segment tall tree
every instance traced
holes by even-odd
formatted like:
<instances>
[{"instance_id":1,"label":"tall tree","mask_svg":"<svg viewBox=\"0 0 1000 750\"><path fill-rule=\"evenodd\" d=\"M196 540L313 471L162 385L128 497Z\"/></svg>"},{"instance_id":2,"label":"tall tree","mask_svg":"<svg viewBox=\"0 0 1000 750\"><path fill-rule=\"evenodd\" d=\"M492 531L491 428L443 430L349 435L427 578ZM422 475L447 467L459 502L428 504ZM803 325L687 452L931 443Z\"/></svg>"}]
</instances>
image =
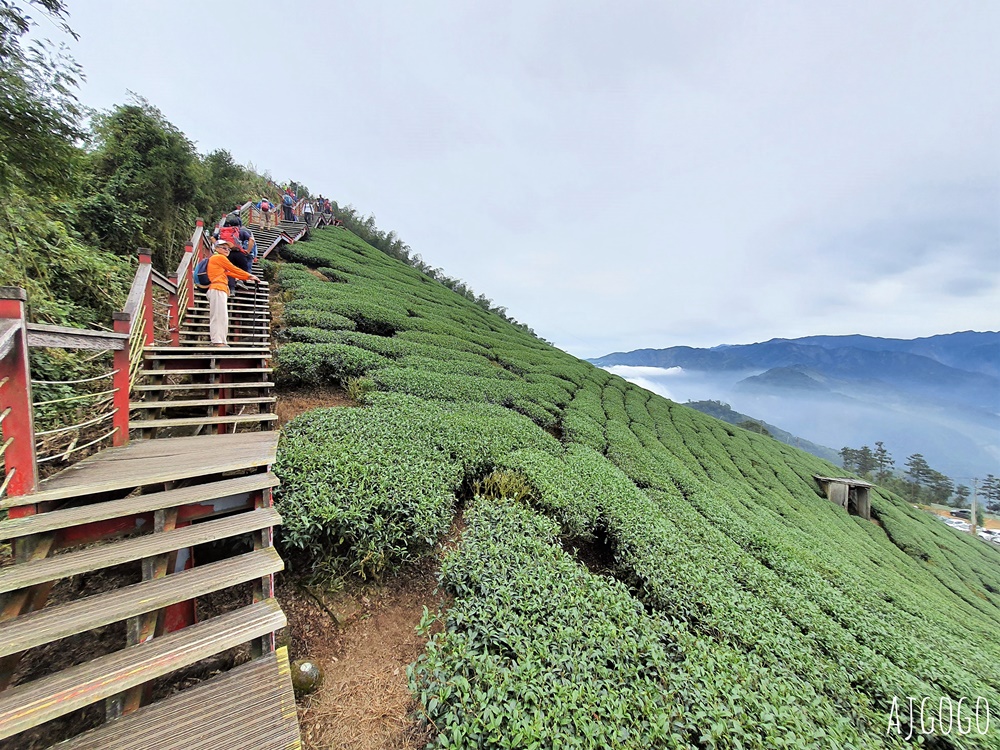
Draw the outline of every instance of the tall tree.
<instances>
[{"instance_id":1,"label":"tall tree","mask_svg":"<svg viewBox=\"0 0 1000 750\"><path fill-rule=\"evenodd\" d=\"M879 481L883 481L891 476L894 468L894 460L882 441L876 441L873 453L875 476Z\"/></svg>"},{"instance_id":2,"label":"tall tree","mask_svg":"<svg viewBox=\"0 0 1000 750\"><path fill-rule=\"evenodd\" d=\"M176 263L196 215L198 159L193 144L183 133L165 119L161 112L140 97L133 96L133 102L96 116L93 121L95 148L91 156L93 189L84 213L94 233L113 250L122 254L132 254L137 246L146 246L154 250L154 261L162 270ZM138 231L113 238L101 235L107 226L130 227ZM113 215L99 215L102 208Z\"/></svg>"},{"instance_id":3,"label":"tall tree","mask_svg":"<svg viewBox=\"0 0 1000 750\"><path fill-rule=\"evenodd\" d=\"M72 169L76 152L75 141L83 135L79 125L81 112L74 91L82 77L81 68L60 48L46 41L24 44L25 36L35 23L20 4L9 0L0 0L0 193L7 195L15 184L24 191L37 194L68 187L72 182ZM65 21L66 9L62 0L30 0L30 4L46 15L64 31L75 36Z\"/></svg>"},{"instance_id":4,"label":"tall tree","mask_svg":"<svg viewBox=\"0 0 1000 750\"><path fill-rule=\"evenodd\" d=\"M930 467L922 454L917 453L907 457L905 462L906 470L906 475L913 484L919 486L924 485L930 475Z\"/></svg>"}]
</instances>

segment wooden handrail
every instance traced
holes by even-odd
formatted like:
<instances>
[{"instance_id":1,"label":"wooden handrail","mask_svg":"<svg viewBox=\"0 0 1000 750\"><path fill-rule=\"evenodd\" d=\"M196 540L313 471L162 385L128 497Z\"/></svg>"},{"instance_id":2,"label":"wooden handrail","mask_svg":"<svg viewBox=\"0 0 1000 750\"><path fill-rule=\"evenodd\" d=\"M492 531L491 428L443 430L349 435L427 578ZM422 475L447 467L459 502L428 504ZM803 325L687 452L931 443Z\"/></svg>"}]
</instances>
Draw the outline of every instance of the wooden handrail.
<instances>
[{"instance_id":1,"label":"wooden handrail","mask_svg":"<svg viewBox=\"0 0 1000 750\"><path fill-rule=\"evenodd\" d=\"M147 264L140 264L132 283L128 297L125 305L123 311L131 317L135 315L142 305L145 297L146 289L147 285L151 278L151 266Z\"/></svg>"},{"instance_id":2,"label":"wooden handrail","mask_svg":"<svg viewBox=\"0 0 1000 750\"><path fill-rule=\"evenodd\" d=\"M49 347L69 349L102 350L118 350L126 348L128 335L105 331L28 323L25 325L27 332L27 343L30 348Z\"/></svg>"},{"instance_id":3,"label":"wooden handrail","mask_svg":"<svg viewBox=\"0 0 1000 750\"><path fill-rule=\"evenodd\" d=\"M168 292L172 293L176 293L176 286L172 281L155 269L151 269L151 279L153 283Z\"/></svg>"},{"instance_id":4,"label":"wooden handrail","mask_svg":"<svg viewBox=\"0 0 1000 750\"><path fill-rule=\"evenodd\" d=\"M6 320L0 319L0 359L3 359L13 348L17 341L17 334L20 329L19 321L13 320Z\"/></svg>"}]
</instances>

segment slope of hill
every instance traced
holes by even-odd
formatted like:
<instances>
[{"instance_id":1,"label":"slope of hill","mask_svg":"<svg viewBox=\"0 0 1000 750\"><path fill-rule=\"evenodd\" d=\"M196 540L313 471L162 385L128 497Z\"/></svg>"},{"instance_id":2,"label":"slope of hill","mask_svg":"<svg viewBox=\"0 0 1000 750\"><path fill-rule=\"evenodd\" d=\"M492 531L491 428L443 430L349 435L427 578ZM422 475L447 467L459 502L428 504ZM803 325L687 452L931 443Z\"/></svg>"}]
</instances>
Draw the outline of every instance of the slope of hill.
<instances>
[{"instance_id":1,"label":"slope of hill","mask_svg":"<svg viewBox=\"0 0 1000 750\"><path fill-rule=\"evenodd\" d=\"M815 336L792 340L776 339L762 343L698 349L683 347L610 354L590 361L629 377L628 367L642 367L642 379L680 398L724 400L738 410L781 426L816 443L839 446L859 446L883 440L900 462L907 454L922 453L935 468L965 484L995 471L1000 457L1000 377L994 371L1000 361L1000 332L964 332L908 341L860 336ZM676 370L649 371L647 367L683 369L683 383Z\"/></svg>"},{"instance_id":2,"label":"slope of hill","mask_svg":"<svg viewBox=\"0 0 1000 750\"><path fill-rule=\"evenodd\" d=\"M285 544L364 575L382 575L442 537L464 502L464 532L442 566L442 583L454 597L443 624L409 674L421 716L435 729L437 747L881 748L909 746L906 696L1000 703L1000 552L984 543L952 531L888 493L873 491L873 522L850 517L823 497L812 475L839 471L819 458L668 401L539 341L341 230L322 230L312 242L291 245L277 274L284 301L284 344L275 355L281 383L340 384L364 396L365 407L307 411L284 428L277 466ZM991 735L941 736L937 747L997 747L996 721Z\"/></svg>"},{"instance_id":3,"label":"slope of hill","mask_svg":"<svg viewBox=\"0 0 1000 750\"><path fill-rule=\"evenodd\" d=\"M837 451L831 448L810 442L767 422L760 422L774 439L802 450L835 464L839 464L841 460ZM739 425L745 422L759 422L756 418L733 410L730 405L717 401L689 401L684 405L733 425Z\"/></svg>"}]
</instances>

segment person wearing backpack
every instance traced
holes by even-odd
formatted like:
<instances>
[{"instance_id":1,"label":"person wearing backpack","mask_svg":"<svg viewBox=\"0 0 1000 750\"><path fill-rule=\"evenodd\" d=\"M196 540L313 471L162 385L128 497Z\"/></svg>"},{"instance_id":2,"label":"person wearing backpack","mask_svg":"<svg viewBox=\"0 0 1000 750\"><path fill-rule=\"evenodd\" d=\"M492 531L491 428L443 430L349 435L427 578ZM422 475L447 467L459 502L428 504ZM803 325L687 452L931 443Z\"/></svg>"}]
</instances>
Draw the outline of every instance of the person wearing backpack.
<instances>
[{"instance_id":1,"label":"person wearing backpack","mask_svg":"<svg viewBox=\"0 0 1000 750\"><path fill-rule=\"evenodd\" d=\"M275 222L276 217L274 216L273 207L269 200L266 197L262 197L257 206L260 212L261 218L260 224L262 229L269 229Z\"/></svg>"},{"instance_id":2,"label":"person wearing backpack","mask_svg":"<svg viewBox=\"0 0 1000 750\"><path fill-rule=\"evenodd\" d=\"M294 200L290 192L287 189L282 198L282 202L283 216L284 220L290 222L294 220L292 209L294 204Z\"/></svg>"},{"instance_id":3,"label":"person wearing backpack","mask_svg":"<svg viewBox=\"0 0 1000 750\"><path fill-rule=\"evenodd\" d=\"M215 243L215 253L207 262L206 273L210 282L207 292L210 316L210 340L213 347L228 347L228 298L230 291L228 282L230 278L247 281L259 284L259 278L235 266L229 259L229 255L233 248L233 244L229 240L221 239Z\"/></svg>"},{"instance_id":4,"label":"person wearing backpack","mask_svg":"<svg viewBox=\"0 0 1000 750\"><path fill-rule=\"evenodd\" d=\"M242 226L241 210L241 205L236 205L232 211L226 215L224 220L223 225L227 227L231 226L240 227Z\"/></svg>"}]
</instances>

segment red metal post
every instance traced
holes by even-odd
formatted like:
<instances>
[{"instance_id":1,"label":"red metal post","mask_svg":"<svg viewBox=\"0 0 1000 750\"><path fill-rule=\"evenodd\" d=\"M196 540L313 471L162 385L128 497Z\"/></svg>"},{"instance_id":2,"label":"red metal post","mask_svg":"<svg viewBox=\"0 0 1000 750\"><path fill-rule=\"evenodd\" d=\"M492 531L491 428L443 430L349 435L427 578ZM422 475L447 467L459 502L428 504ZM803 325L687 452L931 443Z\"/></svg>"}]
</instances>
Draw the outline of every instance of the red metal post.
<instances>
[{"instance_id":1,"label":"red metal post","mask_svg":"<svg viewBox=\"0 0 1000 750\"><path fill-rule=\"evenodd\" d=\"M174 287L174 291L169 292L169 312L168 329L172 346L179 346L179 313L177 289L178 281L177 273L173 273L168 276Z\"/></svg>"},{"instance_id":2,"label":"red metal post","mask_svg":"<svg viewBox=\"0 0 1000 750\"><path fill-rule=\"evenodd\" d=\"M185 253L190 254L185 274L187 278L187 293L186 308L189 312L195 305L195 297L194 272L198 259L192 244L189 241L185 246Z\"/></svg>"},{"instance_id":3,"label":"red metal post","mask_svg":"<svg viewBox=\"0 0 1000 750\"><path fill-rule=\"evenodd\" d=\"M113 361L113 368L116 372L113 378L113 387L115 391L113 399L114 406L117 410L113 418L113 423L117 430L113 437L113 446L121 446L127 444L129 439L130 381L130 342L127 338L124 349L114 350ZM114 332L119 333L129 334L131 327L130 315L124 312L113 312Z\"/></svg>"},{"instance_id":4,"label":"red metal post","mask_svg":"<svg viewBox=\"0 0 1000 750\"><path fill-rule=\"evenodd\" d=\"M37 484L37 468L35 452L30 374L25 320L26 290L16 287L0 287L0 321L18 321L19 329L15 334L8 351L0 353L0 382L7 380L0 388L0 414L10 409L2 423L2 445L13 438L3 454L6 474L10 479L7 488L7 495L12 497L26 495L35 491ZM12 508L11 517L18 515Z\"/></svg>"}]
</instances>

